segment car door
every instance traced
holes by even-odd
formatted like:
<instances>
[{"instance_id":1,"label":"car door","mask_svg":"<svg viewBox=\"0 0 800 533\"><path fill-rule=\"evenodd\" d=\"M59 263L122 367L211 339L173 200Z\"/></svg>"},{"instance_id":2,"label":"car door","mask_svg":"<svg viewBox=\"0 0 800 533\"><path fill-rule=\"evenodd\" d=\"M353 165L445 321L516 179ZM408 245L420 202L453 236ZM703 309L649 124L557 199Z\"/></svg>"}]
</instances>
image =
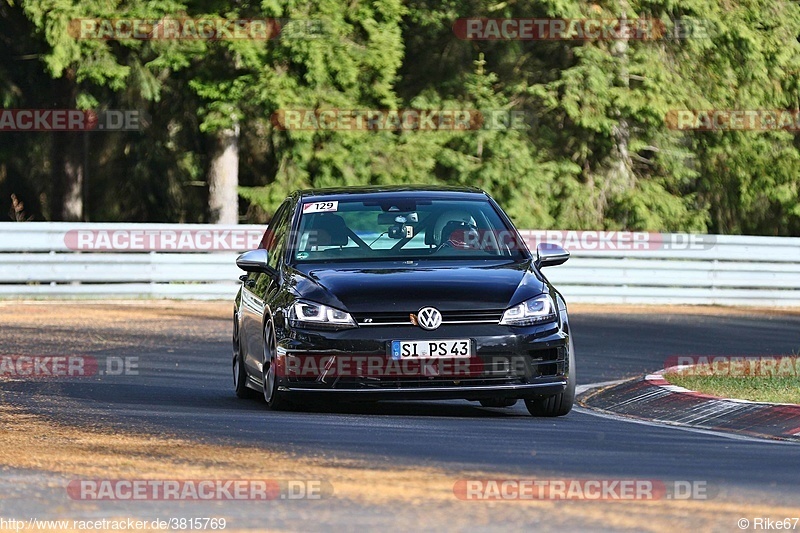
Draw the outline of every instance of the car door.
<instances>
[{"instance_id":1,"label":"car door","mask_svg":"<svg viewBox=\"0 0 800 533\"><path fill-rule=\"evenodd\" d=\"M278 279L271 274L250 272L244 284L242 292L242 301L243 315L242 328L246 345L246 352L245 363L251 375L260 376L263 357L263 318L271 297L277 292L279 285ZM287 199L275 212L262 244L269 254L269 266L273 268L275 272L279 272L285 249L293 213L291 200Z\"/></svg>"}]
</instances>

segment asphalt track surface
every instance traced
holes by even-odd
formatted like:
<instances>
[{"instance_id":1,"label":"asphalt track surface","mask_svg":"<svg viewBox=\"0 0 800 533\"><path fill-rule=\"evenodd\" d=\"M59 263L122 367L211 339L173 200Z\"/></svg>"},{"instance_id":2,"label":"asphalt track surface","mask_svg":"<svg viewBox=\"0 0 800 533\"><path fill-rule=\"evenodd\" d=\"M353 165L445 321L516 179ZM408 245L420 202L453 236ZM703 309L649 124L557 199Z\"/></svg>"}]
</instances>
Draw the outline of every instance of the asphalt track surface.
<instances>
[{"instance_id":1,"label":"asphalt track surface","mask_svg":"<svg viewBox=\"0 0 800 533\"><path fill-rule=\"evenodd\" d=\"M148 331L96 323L79 334L117 339L115 346L91 352L95 356L138 356L139 375L39 381L13 381L0 384L16 405L70 423L91 423L172 434L210 442L255 444L271 449L332 458L353 457L378 465L430 465L448 469L508 472L526 476L557 476L579 478L635 478L706 481L710 493L730 494L742 491L762 501L796 505L800 502L800 448L797 444L775 443L641 424L600 416L579 408L559 420L530 418L521 402L511 409L488 409L471 402L397 402L308 409L300 412L271 412L258 400L239 400L233 395L230 366L230 327L228 315L212 319L185 318L195 323L189 332L177 325ZM610 313L571 314L580 385L631 377L662 368L666 358L676 355L768 355L796 353L800 347L800 316L700 316L680 314L618 314ZM74 331L56 327L44 329L2 325L0 353L56 354L80 342Z\"/></svg>"}]
</instances>

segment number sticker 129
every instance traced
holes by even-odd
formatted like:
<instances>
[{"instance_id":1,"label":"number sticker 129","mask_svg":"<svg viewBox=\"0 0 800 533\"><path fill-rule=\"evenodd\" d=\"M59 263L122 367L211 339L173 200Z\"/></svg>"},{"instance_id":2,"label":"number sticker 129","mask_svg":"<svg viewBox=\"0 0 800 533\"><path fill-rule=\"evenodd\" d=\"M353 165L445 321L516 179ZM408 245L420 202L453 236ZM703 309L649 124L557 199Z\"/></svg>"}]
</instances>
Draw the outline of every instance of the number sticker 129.
<instances>
[{"instance_id":1,"label":"number sticker 129","mask_svg":"<svg viewBox=\"0 0 800 533\"><path fill-rule=\"evenodd\" d=\"M338 201L330 201L326 202L317 202L307 203L303 205L303 214L317 213L328 212L336 212L338 209Z\"/></svg>"}]
</instances>

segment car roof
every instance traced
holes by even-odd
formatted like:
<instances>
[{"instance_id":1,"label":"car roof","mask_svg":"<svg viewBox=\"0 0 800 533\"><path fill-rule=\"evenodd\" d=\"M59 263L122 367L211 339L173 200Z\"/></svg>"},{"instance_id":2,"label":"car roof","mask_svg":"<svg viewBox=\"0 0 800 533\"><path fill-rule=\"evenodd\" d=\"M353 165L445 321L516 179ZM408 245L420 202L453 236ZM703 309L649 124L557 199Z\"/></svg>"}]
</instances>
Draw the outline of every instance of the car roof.
<instances>
[{"instance_id":1,"label":"car roof","mask_svg":"<svg viewBox=\"0 0 800 533\"><path fill-rule=\"evenodd\" d=\"M359 197L368 197L377 199L381 197L400 196L407 198L419 197L436 198L447 198L451 199L455 197L468 198L487 198L487 194L479 188L459 186L427 185L395 185L393 186L365 186L309 189L298 191L301 200L341 200L348 199L353 200Z\"/></svg>"}]
</instances>

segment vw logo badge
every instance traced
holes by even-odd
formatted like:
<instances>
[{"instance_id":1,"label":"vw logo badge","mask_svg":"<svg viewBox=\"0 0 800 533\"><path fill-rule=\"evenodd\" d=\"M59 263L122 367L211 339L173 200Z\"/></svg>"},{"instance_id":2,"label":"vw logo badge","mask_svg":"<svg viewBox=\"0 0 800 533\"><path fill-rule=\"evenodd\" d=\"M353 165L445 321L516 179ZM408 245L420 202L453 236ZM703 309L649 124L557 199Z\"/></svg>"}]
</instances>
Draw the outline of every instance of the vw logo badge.
<instances>
[{"instance_id":1,"label":"vw logo badge","mask_svg":"<svg viewBox=\"0 0 800 533\"><path fill-rule=\"evenodd\" d=\"M433 307L424 307L419 312L417 317L419 326L426 330L436 330L442 323L442 316L439 310Z\"/></svg>"}]
</instances>

